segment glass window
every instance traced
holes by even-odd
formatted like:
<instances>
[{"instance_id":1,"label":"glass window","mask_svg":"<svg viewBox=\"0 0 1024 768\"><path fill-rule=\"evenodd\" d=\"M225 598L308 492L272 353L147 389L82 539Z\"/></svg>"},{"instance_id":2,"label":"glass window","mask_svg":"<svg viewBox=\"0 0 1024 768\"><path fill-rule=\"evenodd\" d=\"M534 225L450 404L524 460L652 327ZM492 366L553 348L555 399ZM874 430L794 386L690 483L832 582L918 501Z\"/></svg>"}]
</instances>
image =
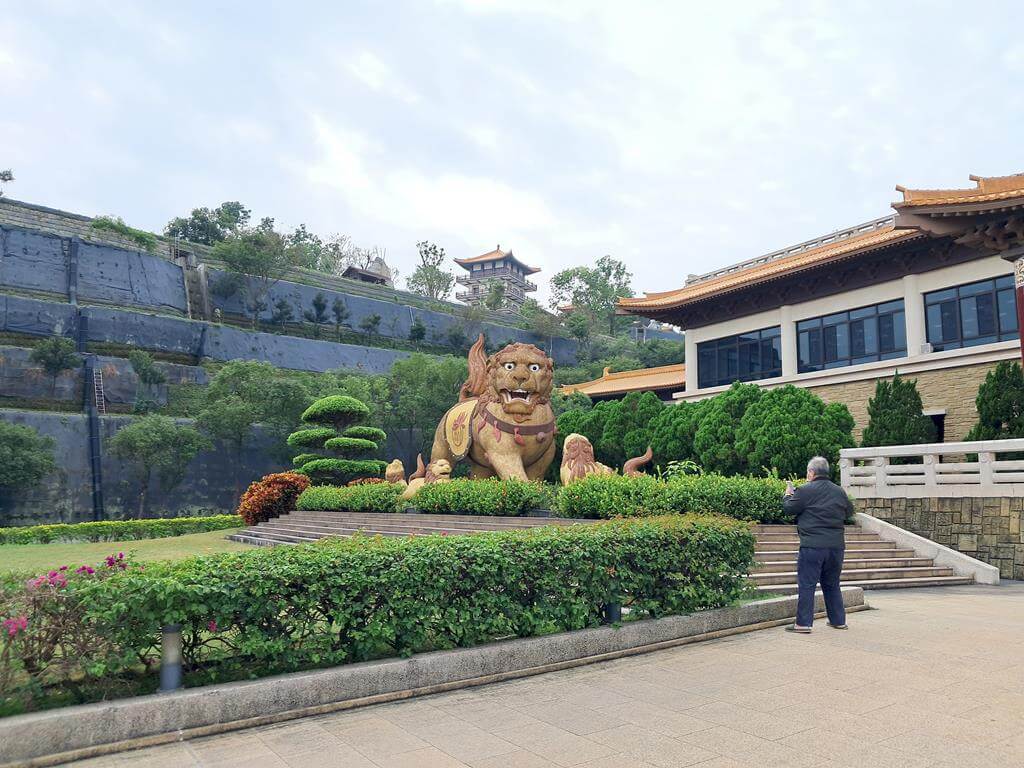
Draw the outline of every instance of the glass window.
<instances>
[{"instance_id":1,"label":"glass window","mask_svg":"<svg viewBox=\"0 0 1024 768\"><path fill-rule=\"evenodd\" d=\"M780 327L770 328L698 344L698 386L702 388L729 385L736 381L748 381L781 376L781 338Z\"/></svg>"},{"instance_id":2,"label":"glass window","mask_svg":"<svg viewBox=\"0 0 1024 768\"><path fill-rule=\"evenodd\" d=\"M991 280L985 280L925 294L927 338L936 352L1017 338L1016 302L1012 275Z\"/></svg>"},{"instance_id":3,"label":"glass window","mask_svg":"<svg viewBox=\"0 0 1024 768\"><path fill-rule=\"evenodd\" d=\"M798 344L798 371L802 373L829 369L906 356L906 337L904 303L902 299L797 322Z\"/></svg>"}]
</instances>

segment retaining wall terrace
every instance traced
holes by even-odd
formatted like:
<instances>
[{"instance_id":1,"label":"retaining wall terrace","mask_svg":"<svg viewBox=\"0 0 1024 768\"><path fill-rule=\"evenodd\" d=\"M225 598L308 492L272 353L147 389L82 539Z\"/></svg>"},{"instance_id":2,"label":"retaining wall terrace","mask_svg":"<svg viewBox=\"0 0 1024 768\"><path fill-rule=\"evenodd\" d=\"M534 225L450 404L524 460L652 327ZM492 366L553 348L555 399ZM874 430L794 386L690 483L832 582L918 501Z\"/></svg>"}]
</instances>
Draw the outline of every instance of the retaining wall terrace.
<instances>
[{"instance_id":1,"label":"retaining wall terrace","mask_svg":"<svg viewBox=\"0 0 1024 768\"><path fill-rule=\"evenodd\" d=\"M992 497L929 497L925 498L864 498L855 500L856 511L868 514L994 566L998 567L1002 578L1024 579L1024 535L1022 531L1022 518L1024 514L1024 498Z\"/></svg>"}]
</instances>

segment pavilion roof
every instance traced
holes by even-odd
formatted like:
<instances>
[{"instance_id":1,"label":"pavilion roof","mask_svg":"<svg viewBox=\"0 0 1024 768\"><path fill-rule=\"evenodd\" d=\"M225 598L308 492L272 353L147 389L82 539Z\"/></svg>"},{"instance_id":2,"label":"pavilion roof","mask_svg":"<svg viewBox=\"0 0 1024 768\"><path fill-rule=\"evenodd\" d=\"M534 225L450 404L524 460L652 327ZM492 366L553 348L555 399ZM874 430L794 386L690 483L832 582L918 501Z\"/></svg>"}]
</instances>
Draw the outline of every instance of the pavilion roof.
<instances>
[{"instance_id":1,"label":"pavilion roof","mask_svg":"<svg viewBox=\"0 0 1024 768\"><path fill-rule=\"evenodd\" d=\"M522 267L525 274L533 274L542 271L538 268L527 265L516 257L511 251L502 251L499 245L496 249L478 256L465 259L454 259L455 263L461 266L470 268L473 263L483 263L506 258L514 261Z\"/></svg>"},{"instance_id":2,"label":"pavilion roof","mask_svg":"<svg viewBox=\"0 0 1024 768\"><path fill-rule=\"evenodd\" d=\"M601 378L590 381L561 387L562 394L570 394L574 392L580 392L589 396L603 396L623 394L636 391L647 391L671 388L683 389L685 385L685 363L611 373L606 367Z\"/></svg>"}]
</instances>

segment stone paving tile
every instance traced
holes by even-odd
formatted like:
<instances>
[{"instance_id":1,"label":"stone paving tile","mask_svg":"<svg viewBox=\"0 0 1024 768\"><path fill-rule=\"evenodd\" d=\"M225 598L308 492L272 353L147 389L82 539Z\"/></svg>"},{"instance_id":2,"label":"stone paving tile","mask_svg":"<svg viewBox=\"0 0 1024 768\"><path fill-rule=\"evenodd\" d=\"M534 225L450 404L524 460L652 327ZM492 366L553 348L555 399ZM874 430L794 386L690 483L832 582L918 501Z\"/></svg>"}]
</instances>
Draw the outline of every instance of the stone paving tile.
<instances>
[{"instance_id":1,"label":"stone paving tile","mask_svg":"<svg viewBox=\"0 0 1024 768\"><path fill-rule=\"evenodd\" d=\"M1024 585L869 592L869 601L881 610L851 614L849 633L821 631L799 638L775 629L534 677L110 756L74 763L74 768L160 768L164 766L315 768L654 768L695 765L699 768L948 768L1022 768L1024 760Z\"/></svg>"}]
</instances>

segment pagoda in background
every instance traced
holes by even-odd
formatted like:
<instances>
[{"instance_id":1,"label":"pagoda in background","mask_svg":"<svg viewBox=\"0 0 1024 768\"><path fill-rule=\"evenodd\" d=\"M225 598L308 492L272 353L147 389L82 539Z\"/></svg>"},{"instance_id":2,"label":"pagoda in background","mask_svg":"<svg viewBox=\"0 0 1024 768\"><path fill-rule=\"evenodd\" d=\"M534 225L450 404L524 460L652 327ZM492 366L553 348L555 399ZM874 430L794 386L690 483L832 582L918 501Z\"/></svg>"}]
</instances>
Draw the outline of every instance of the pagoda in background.
<instances>
[{"instance_id":1,"label":"pagoda in background","mask_svg":"<svg viewBox=\"0 0 1024 768\"><path fill-rule=\"evenodd\" d=\"M459 276L456 281L467 289L456 294L456 299L472 306L483 305L489 293L489 282L497 281L504 285L504 301L502 309L519 313L528 292L537 291L537 285L527 280L525 276L540 272L539 268L529 266L518 260L511 251L507 252L502 251L499 244L495 250L472 258L454 260L469 274Z\"/></svg>"}]
</instances>

